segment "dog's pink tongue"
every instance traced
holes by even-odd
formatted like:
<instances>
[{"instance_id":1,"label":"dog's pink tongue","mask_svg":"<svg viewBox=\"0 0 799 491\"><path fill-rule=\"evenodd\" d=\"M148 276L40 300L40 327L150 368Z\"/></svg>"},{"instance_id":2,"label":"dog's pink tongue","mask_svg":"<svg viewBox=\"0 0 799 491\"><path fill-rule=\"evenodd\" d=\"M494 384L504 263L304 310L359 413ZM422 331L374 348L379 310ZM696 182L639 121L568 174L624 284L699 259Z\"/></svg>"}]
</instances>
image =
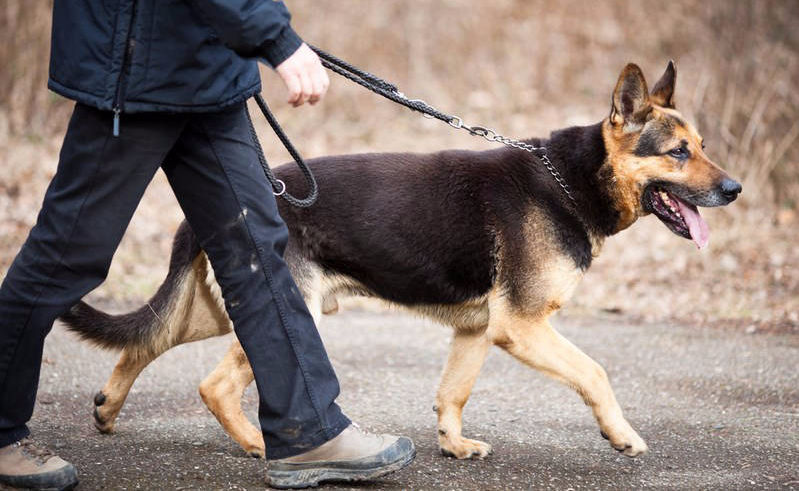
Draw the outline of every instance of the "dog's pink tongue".
<instances>
[{"instance_id":1,"label":"dog's pink tongue","mask_svg":"<svg viewBox=\"0 0 799 491\"><path fill-rule=\"evenodd\" d=\"M699 213L697 208L693 205L686 203L678 199L676 201L679 207L681 214L689 228L689 231L692 239L700 250L707 245L709 238L709 227Z\"/></svg>"}]
</instances>

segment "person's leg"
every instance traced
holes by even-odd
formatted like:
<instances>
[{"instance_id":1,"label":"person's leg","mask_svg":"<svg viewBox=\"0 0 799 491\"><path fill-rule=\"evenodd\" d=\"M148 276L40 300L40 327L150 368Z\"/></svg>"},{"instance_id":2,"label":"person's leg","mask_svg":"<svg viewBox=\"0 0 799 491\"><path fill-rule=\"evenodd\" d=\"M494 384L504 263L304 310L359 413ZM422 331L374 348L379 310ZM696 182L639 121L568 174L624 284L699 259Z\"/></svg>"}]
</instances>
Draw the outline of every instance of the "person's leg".
<instances>
[{"instance_id":1,"label":"person's leg","mask_svg":"<svg viewBox=\"0 0 799 491\"><path fill-rule=\"evenodd\" d=\"M189 222L211 262L236 333L251 365L260 397L259 418L269 460L266 479L270 486L282 488L310 487L331 480L362 480L371 479L402 469L414 459L415 449L410 439L363 432L349 422L335 403L339 386L314 323L282 257L287 241L287 228L278 214L275 199L259 165L245 105L227 111L193 117L163 166Z\"/></svg>"},{"instance_id":2,"label":"person's leg","mask_svg":"<svg viewBox=\"0 0 799 491\"><path fill-rule=\"evenodd\" d=\"M339 385L312 318L282 257L288 238L288 231L278 212L275 199L259 165L250 135L244 105L228 111L193 116L163 166L187 219L212 265L236 333L252 366L260 398L259 418L266 445L266 453L270 459L292 456L324 443L341 433L350 423L334 402L339 393Z\"/></svg>"},{"instance_id":3,"label":"person's leg","mask_svg":"<svg viewBox=\"0 0 799 491\"><path fill-rule=\"evenodd\" d=\"M168 118L161 115L132 115L127 117L125 131L118 137L112 137L111 114L76 104L62 148L57 172L48 189L36 223L9 270L0 289L0 449L29 435L26 423L31 417L36 396L44 339L52 327L53 321L104 280L114 252L146 187L179 134L185 118Z\"/></svg>"}]
</instances>

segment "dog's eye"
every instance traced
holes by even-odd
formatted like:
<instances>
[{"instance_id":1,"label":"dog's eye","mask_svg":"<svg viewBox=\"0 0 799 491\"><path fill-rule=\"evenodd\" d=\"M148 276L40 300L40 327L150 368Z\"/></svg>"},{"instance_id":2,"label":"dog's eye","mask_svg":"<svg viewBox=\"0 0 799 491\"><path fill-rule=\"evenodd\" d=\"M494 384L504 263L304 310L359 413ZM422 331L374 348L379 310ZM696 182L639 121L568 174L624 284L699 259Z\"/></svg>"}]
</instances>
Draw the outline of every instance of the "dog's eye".
<instances>
[{"instance_id":1,"label":"dog's eye","mask_svg":"<svg viewBox=\"0 0 799 491\"><path fill-rule=\"evenodd\" d=\"M679 160L683 160L687 159L690 155L689 151L685 148L681 146L673 149L669 151L669 155Z\"/></svg>"}]
</instances>

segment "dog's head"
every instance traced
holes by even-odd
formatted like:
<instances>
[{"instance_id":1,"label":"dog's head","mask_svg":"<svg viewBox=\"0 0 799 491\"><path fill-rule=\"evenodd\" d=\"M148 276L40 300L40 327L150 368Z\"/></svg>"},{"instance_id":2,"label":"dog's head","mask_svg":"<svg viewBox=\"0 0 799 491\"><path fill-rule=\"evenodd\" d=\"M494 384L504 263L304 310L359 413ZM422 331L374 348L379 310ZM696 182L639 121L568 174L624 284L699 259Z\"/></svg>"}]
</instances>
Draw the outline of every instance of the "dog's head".
<instances>
[{"instance_id":1,"label":"dog's head","mask_svg":"<svg viewBox=\"0 0 799 491\"><path fill-rule=\"evenodd\" d=\"M735 200L742 186L706 156L702 135L675 109L674 96L676 73L674 63L670 61L665 72L650 93L641 70L636 64L628 64L621 73L613 93L611 114L603 124L603 135L614 182L614 199L621 214L619 230L627 227L640 216L653 213L675 234L691 239L701 248L707 244L709 233L707 225L698 212L697 207L723 206Z\"/></svg>"}]
</instances>

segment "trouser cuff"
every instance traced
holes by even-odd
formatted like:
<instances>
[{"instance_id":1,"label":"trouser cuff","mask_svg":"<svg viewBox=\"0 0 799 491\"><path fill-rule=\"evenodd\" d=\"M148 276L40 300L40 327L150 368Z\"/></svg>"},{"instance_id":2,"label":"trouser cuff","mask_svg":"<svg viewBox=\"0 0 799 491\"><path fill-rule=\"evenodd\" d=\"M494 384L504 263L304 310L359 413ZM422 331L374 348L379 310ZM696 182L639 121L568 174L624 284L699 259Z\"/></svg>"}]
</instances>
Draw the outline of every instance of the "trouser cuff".
<instances>
[{"instance_id":1,"label":"trouser cuff","mask_svg":"<svg viewBox=\"0 0 799 491\"><path fill-rule=\"evenodd\" d=\"M335 424L317 433L302 443L294 443L290 445L278 447L267 445L265 451L267 460L274 460L286 458L301 454L311 450L338 436L341 432L352 424L350 420L344 415L340 413L338 419Z\"/></svg>"},{"instance_id":2,"label":"trouser cuff","mask_svg":"<svg viewBox=\"0 0 799 491\"><path fill-rule=\"evenodd\" d=\"M8 429L4 429L0 430L0 448L2 448L17 442L29 436L30 432L27 426L23 424L23 426L15 428Z\"/></svg>"}]
</instances>

